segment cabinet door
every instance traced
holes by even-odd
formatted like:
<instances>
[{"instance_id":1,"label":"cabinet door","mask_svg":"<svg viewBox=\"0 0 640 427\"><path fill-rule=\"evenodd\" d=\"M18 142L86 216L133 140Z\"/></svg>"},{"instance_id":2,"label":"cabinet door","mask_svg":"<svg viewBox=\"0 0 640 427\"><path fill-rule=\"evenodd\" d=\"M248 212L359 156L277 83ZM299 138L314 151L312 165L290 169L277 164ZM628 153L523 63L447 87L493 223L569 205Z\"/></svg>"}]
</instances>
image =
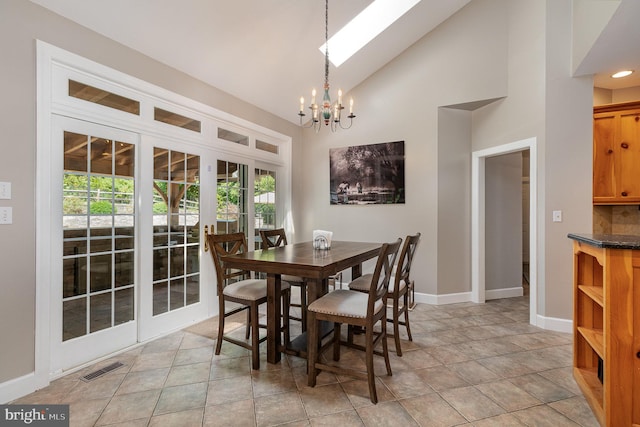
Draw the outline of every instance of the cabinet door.
<instances>
[{"instance_id":1,"label":"cabinet door","mask_svg":"<svg viewBox=\"0 0 640 427\"><path fill-rule=\"evenodd\" d=\"M604 201L616 198L615 156L616 124L617 120L615 114L599 114L594 117L594 127L593 131L594 139L594 147L593 154L594 158L593 169L593 193L594 201Z\"/></svg>"},{"instance_id":2,"label":"cabinet door","mask_svg":"<svg viewBox=\"0 0 640 427\"><path fill-rule=\"evenodd\" d=\"M617 191L618 197L640 199L640 110L631 110L620 113L620 136L616 142L619 155L619 171Z\"/></svg>"}]
</instances>

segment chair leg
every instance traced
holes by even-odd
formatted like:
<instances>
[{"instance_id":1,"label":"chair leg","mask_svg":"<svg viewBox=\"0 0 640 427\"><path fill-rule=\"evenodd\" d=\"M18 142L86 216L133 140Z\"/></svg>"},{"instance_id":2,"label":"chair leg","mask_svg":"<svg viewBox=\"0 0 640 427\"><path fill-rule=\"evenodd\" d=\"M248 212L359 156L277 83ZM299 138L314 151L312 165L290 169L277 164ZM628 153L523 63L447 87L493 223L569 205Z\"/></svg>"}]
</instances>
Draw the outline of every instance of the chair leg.
<instances>
[{"instance_id":1,"label":"chair leg","mask_svg":"<svg viewBox=\"0 0 640 427\"><path fill-rule=\"evenodd\" d=\"M300 301L301 299L300 307L301 305L302 332L305 332L307 329L307 288L306 283L302 283L300 287Z\"/></svg>"},{"instance_id":2,"label":"chair leg","mask_svg":"<svg viewBox=\"0 0 640 427\"><path fill-rule=\"evenodd\" d=\"M333 344L333 360L335 361L339 361L340 359L340 348L341 334L340 336L341 328L341 324L339 323L334 323Z\"/></svg>"},{"instance_id":3,"label":"chair leg","mask_svg":"<svg viewBox=\"0 0 640 427\"><path fill-rule=\"evenodd\" d=\"M407 291L404 296L404 307L405 325L407 332L409 341L413 341L410 329L409 316L409 301L408 299L409 295Z\"/></svg>"},{"instance_id":4,"label":"chair leg","mask_svg":"<svg viewBox=\"0 0 640 427\"><path fill-rule=\"evenodd\" d=\"M383 352L387 373L388 376L392 376L388 347L387 336L386 330L387 324L386 318L381 319L381 328L382 340Z\"/></svg>"},{"instance_id":5,"label":"chair leg","mask_svg":"<svg viewBox=\"0 0 640 427\"><path fill-rule=\"evenodd\" d=\"M282 310L283 308L282 318L283 324L282 329L284 336L284 348L290 343L290 323L289 314L291 302L291 287L282 294L283 300L283 305Z\"/></svg>"},{"instance_id":6,"label":"chair leg","mask_svg":"<svg viewBox=\"0 0 640 427\"><path fill-rule=\"evenodd\" d=\"M215 354L218 355L220 354L223 337L224 333L225 315L224 311L225 311L224 303L223 303L219 305L221 306L220 310L218 326L217 340L216 345Z\"/></svg>"},{"instance_id":7,"label":"chair leg","mask_svg":"<svg viewBox=\"0 0 640 427\"><path fill-rule=\"evenodd\" d=\"M253 303L250 307L251 327L251 335L252 345L251 343L252 351L251 349L252 357L252 367L255 371L260 369L259 335L259 329L258 308L257 304Z\"/></svg>"},{"instance_id":8,"label":"chair leg","mask_svg":"<svg viewBox=\"0 0 640 427\"><path fill-rule=\"evenodd\" d=\"M315 387L316 383L317 370L315 364L318 358L318 326L314 314L310 312L308 318L308 328L307 332L308 346L307 365L308 381L308 386Z\"/></svg>"},{"instance_id":9,"label":"chair leg","mask_svg":"<svg viewBox=\"0 0 640 427\"><path fill-rule=\"evenodd\" d=\"M247 312L246 328L245 339L249 339L250 335L251 321L251 309L248 309Z\"/></svg>"},{"instance_id":10,"label":"chair leg","mask_svg":"<svg viewBox=\"0 0 640 427\"><path fill-rule=\"evenodd\" d=\"M375 381L374 365L373 360L374 350L373 345L374 339L373 328L365 328L365 332L366 346L365 350L366 352L366 367L368 382L370 397L372 403L377 404L378 400L377 395Z\"/></svg>"},{"instance_id":11,"label":"chair leg","mask_svg":"<svg viewBox=\"0 0 640 427\"><path fill-rule=\"evenodd\" d=\"M394 299L393 306L393 322L394 338L397 356L402 357L402 352L400 340L399 325L399 301Z\"/></svg>"}]
</instances>

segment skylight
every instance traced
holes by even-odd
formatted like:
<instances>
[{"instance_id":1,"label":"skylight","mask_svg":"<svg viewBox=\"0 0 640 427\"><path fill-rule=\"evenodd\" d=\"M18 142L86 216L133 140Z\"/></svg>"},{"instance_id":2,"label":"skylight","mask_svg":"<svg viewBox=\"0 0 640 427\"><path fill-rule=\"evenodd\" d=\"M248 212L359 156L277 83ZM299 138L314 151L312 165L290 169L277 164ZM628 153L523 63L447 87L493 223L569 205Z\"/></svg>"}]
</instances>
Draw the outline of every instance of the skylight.
<instances>
[{"instance_id":1,"label":"skylight","mask_svg":"<svg viewBox=\"0 0 640 427\"><path fill-rule=\"evenodd\" d=\"M328 42L330 46L329 57L330 61L337 67L343 63L392 24L421 0L375 0L366 8L346 25L330 38ZM319 49L324 55L327 44L323 44Z\"/></svg>"}]
</instances>

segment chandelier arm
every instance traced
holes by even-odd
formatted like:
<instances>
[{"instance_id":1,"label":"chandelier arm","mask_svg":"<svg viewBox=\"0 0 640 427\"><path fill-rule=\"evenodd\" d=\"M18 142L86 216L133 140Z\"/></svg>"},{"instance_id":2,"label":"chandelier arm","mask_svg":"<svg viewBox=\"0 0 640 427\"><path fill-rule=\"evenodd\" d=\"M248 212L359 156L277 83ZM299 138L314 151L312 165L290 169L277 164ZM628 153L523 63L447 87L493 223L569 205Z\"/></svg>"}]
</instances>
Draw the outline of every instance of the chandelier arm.
<instances>
[{"instance_id":1,"label":"chandelier arm","mask_svg":"<svg viewBox=\"0 0 640 427\"><path fill-rule=\"evenodd\" d=\"M341 129L347 130L348 129L352 126L353 122L353 118L357 117L351 113L350 115L346 117L350 119L349 124L349 126L346 126L346 127L342 125L342 121L338 121L338 123Z\"/></svg>"}]
</instances>

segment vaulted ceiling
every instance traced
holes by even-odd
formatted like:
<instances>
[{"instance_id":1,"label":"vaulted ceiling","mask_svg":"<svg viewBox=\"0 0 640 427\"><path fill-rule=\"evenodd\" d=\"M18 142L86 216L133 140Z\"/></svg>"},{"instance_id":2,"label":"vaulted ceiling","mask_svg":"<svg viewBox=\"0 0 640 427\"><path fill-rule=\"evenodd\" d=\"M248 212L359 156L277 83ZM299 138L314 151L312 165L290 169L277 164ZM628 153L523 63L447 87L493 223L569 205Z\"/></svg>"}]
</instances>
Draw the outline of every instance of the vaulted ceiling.
<instances>
[{"instance_id":1,"label":"vaulted ceiling","mask_svg":"<svg viewBox=\"0 0 640 427\"><path fill-rule=\"evenodd\" d=\"M312 86L321 91L324 75L324 56L318 49L324 42L324 21L325 3L321 0L108 0L30 0L101 34L287 120L297 122L300 95L308 100ZM338 68L330 66L330 77L333 93L340 87L346 93L467 4L470 0L422 0L395 23ZM640 0L621 0L627 12L614 15L602 38L587 56L588 64L581 69L583 73L608 72L611 64L627 64L640 71L640 25L631 25L630 16L640 17ZM373 0L332 0L329 5L329 37L370 4Z\"/></svg>"}]
</instances>

